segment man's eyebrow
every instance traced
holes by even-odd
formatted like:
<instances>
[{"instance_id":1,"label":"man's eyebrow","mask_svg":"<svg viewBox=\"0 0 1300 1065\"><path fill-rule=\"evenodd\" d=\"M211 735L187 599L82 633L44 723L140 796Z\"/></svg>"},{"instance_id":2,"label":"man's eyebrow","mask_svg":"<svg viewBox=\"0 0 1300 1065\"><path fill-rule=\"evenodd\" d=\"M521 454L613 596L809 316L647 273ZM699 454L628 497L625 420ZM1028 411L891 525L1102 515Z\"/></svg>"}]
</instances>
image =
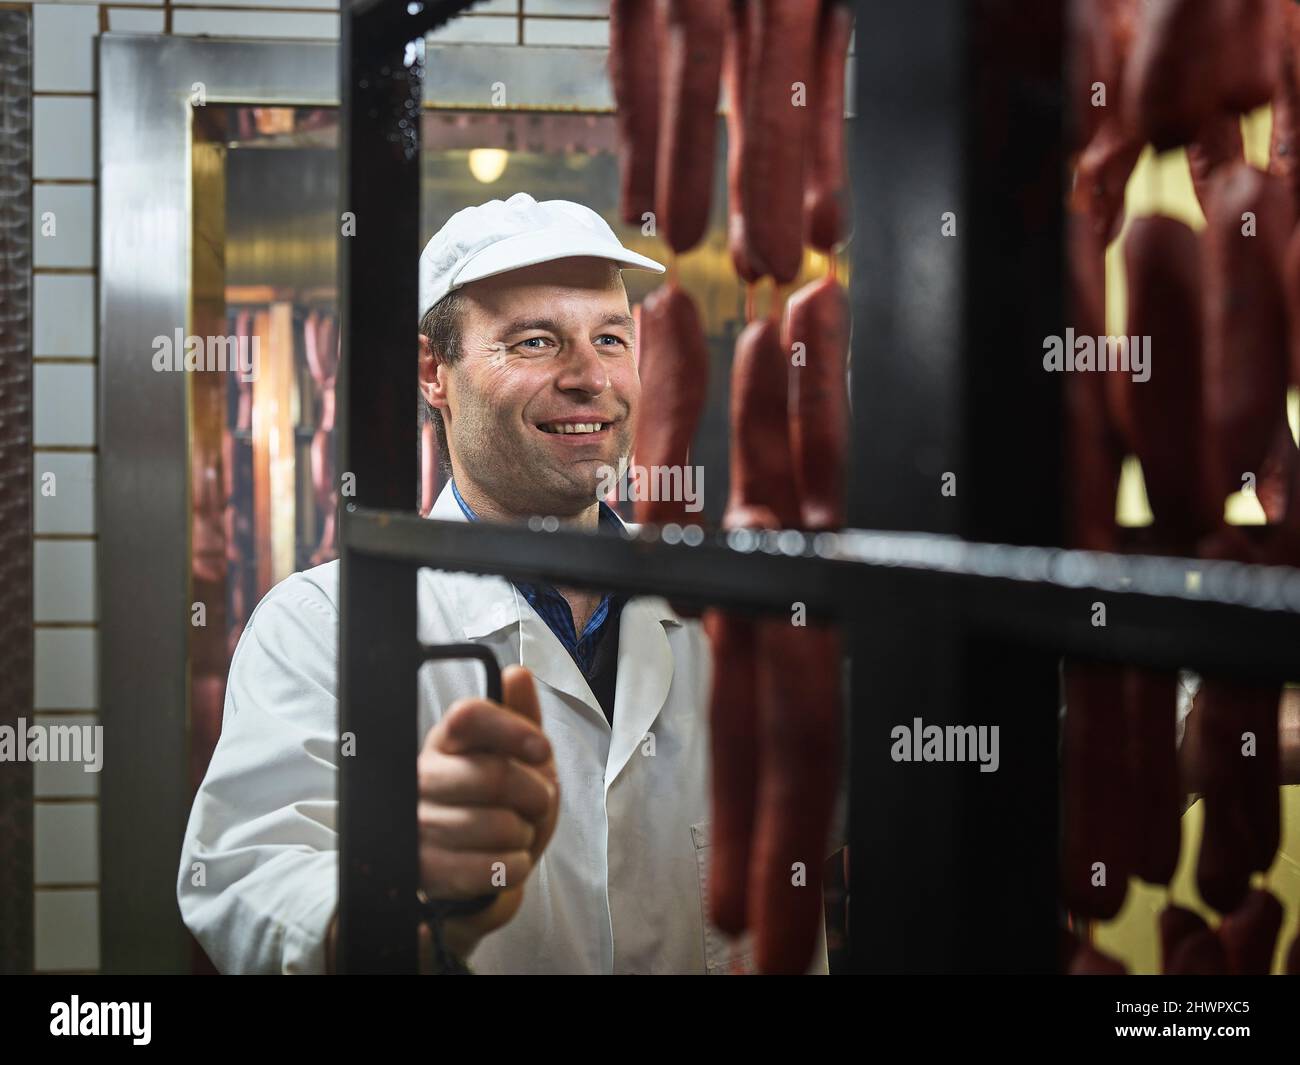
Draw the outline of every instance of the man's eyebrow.
<instances>
[{"instance_id":1,"label":"man's eyebrow","mask_svg":"<svg viewBox=\"0 0 1300 1065\"><path fill-rule=\"evenodd\" d=\"M500 334L503 337L534 330L561 333L565 330L556 319L545 317L529 317L514 319L505 325ZM604 317L597 325L602 326L621 326L627 329L635 336L635 320L630 314L615 312Z\"/></svg>"}]
</instances>

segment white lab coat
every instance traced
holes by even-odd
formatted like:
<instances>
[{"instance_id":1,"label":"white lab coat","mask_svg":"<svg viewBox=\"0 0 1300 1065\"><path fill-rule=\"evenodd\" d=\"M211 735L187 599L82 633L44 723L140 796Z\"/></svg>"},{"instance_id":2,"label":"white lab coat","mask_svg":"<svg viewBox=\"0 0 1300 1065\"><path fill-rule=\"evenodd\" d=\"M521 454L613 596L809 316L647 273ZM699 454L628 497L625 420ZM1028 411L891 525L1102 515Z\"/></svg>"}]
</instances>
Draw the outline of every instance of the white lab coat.
<instances>
[{"instance_id":1,"label":"white lab coat","mask_svg":"<svg viewBox=\"0 0 1300 1065\"><path fill-rule=\"evenodd\" d=\"M468 960L479 973L721 973L750 970L748 945L731 943L706 922L709 845L708 699L711 659L706 638L696 621L682 619L659 597L632 599L622 610L613 729L576 664L541 618L506 579L421 569L418 575L418 636L425 643L476 642L491 648L501 664L523 663L535 676L545 732L552 741L560 787L560 808L555 834L526 884L522 907L509 924L483 938ZM338 562L332 562L288 577L269 592L252 614L232 661L221 736L190 813L179 870L178 899L184 920L222 972L323 972L324 938L337 901L337 700ZM453 701L482 691L482 668L473 662L426 663L419 677L418 737L420 741ZM465 521L449 489L443 489L430 516ZM823 930L811 972L827 971Z\"/></svg>"}]
</instances>

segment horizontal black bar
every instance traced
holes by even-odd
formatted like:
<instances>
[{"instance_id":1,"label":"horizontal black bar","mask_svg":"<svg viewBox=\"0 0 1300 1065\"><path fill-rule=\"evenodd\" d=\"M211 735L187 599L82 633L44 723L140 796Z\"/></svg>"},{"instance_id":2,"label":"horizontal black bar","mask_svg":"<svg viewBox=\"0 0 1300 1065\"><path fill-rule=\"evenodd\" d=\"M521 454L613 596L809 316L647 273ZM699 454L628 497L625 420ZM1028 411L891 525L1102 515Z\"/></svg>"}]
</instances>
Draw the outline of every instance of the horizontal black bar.
<instances>
[{"instance_id":1,"label":"horizontal black bar","mask_svg":"<svg viewBox=\"0 0 1300 1065\"><path fill-rule=\"evenodd\" d=\"M1075 655L1157 666L1290 679L1300 678L1300 570L1204 560L1122 555L966 542L945 536L857 531L809 535L791 530L758 534L746 530L708 534L697 528L644 528L623 538L549 527L535 518L531 528L503 524L434 521L407 514L344 508L343 541L350 551L448 570L499 575L511 580L543 581L628 594L659 595L681 605L785 613L801 602L811 616L845 618L863 601L888 613L892 603L928 596L997 635Z\"/></svg>"}]
</instances>

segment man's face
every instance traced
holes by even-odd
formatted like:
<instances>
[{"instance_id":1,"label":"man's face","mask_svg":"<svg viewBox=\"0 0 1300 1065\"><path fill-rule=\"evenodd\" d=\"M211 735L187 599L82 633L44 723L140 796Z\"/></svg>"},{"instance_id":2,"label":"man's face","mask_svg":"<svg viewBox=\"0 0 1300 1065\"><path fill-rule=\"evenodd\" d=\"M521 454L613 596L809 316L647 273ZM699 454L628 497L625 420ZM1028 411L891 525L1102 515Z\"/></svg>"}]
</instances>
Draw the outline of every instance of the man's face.
<instances>
[{"instance_id":1,"label":"man's face","mask_svg":"<svg viewBox=\"0 0 1300 1065\"><path fill-rule=\"evenodd\" d=\"M453 366L445 366L447 403L443 410L453 468L510 513L570 516L592 506L603 471L625 460L633 443L640 388L634 354L633 324L619 269L607 260L574 257L528 267L471 283L462 289L461 356Z\"/></svg>"}]
</instances>

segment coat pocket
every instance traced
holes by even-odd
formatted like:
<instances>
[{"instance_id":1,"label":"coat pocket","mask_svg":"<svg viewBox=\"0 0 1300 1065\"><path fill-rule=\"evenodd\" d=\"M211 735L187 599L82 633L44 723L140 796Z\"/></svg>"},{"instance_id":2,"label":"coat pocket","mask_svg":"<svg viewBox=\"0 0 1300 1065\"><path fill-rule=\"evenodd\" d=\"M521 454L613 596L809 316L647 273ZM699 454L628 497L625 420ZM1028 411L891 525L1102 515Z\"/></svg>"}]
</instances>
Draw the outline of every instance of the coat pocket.
<instances>
[{"instance_id":1,"label":"coat pocket","mask_svg":"<svg viewBox=\"0 0 1300 1065\"><path fill-rule=\"evenodd\" d=\"M753 960L752 938L748 931L735 939L720 931L710 922L708 886L711 851L710 840L710 822L706 820L690 826L695 853L704 941L706 971L708 975L750 975L756 972Z\"/></svg>"}]
</instances>

